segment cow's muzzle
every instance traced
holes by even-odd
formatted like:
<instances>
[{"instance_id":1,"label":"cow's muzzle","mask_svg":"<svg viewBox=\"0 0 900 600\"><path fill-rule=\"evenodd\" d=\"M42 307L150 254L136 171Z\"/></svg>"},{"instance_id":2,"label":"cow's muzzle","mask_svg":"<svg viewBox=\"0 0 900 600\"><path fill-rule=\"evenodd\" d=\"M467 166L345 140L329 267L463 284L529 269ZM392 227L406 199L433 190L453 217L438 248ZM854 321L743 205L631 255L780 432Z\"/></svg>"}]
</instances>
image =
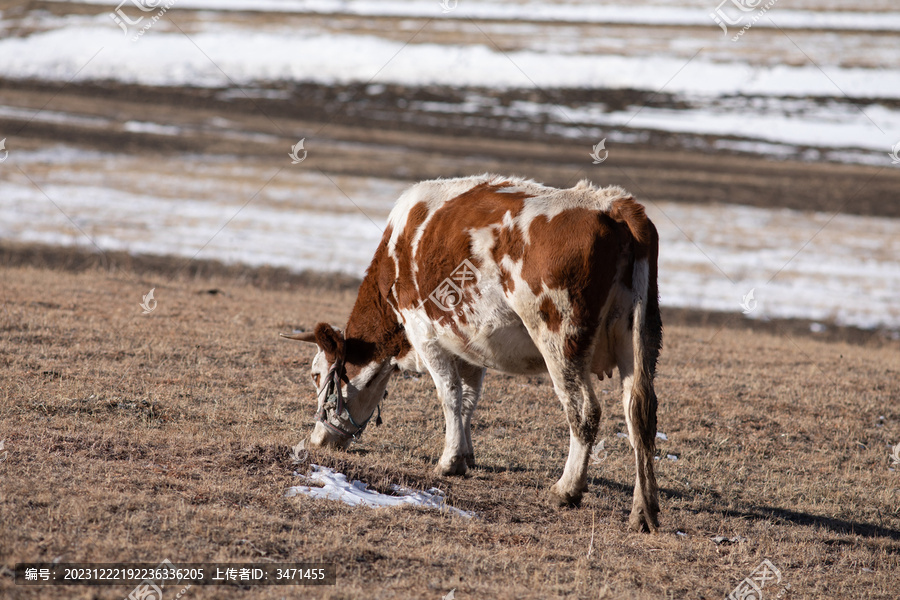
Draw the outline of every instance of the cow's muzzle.
<instances>
[{"instance_id":1,"label":"cow's muzzle","mask_svg":"<svg viewBox=\"0 0 900 600\"><path fill-rule=\"evenodd\" d=\"M317 421L310 437L310 448L327 448L345 450L349 445L352 438L336 433L325 426L323 422Z\"/></svg>"}]
</instances>

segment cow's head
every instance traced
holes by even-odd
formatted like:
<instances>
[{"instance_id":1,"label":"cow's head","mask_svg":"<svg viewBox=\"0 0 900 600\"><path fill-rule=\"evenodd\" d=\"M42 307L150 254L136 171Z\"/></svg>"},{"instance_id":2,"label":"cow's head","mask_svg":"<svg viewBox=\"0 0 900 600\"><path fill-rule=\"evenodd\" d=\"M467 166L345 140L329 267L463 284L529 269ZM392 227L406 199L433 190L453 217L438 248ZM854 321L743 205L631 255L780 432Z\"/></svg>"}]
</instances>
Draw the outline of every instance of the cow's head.
<instances>
[{"instance_id":1,"label":"cow's head","mask_svg":"<svg viewBox=\"0 0 900 600\"><path fill-rule=\"evenodd\" d=\"M319 323L312 332L288 335L281 334L290 339L317 344L318 350L311 364L311 377L317 392L317 420L310 438L310 447L321 447L346 448L353 438L359 437L373 416L382 399L393 368L389 361L372 361L373 353L369 343L353 338L345 339L343 331L326 323Z\"/></svg>"}]
</instances>

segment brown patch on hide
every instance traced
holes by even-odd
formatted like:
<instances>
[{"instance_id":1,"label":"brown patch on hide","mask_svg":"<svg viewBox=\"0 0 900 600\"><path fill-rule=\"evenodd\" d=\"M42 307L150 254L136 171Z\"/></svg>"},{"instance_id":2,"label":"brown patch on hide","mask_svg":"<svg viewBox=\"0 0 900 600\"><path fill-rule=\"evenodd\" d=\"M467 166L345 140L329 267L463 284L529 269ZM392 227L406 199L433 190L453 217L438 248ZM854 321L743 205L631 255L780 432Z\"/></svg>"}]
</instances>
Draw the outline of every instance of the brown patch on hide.
<instances>
[{"instance_id":1,"label":"brown patch on hide","mask_svg":"<svg viewBox=\"0 0 900 600\"><path fill-rule=\"evenodd\" d=\"M403 231L399 234L395 245L394 252L399 270L396 285L397 303L399 308L404 308L416 305L418 301L418 293L416 289L416 282L413 272L413 263L414 259L412 245L414 237L422 224L427 218L429 214L427 203L421 202L411 207L407 215L407 220Z\"/></svg>"},{"instance_id":2,"label":"brown patch on hide","mask_svg":"<svg viewBox=\"0 0 900 600\"><path fill-rule=\"evenodd\" d=\"M512 187L511 183L490 184L485 182L477 185L442 205L428 222L418 247L415 261L418 268L419 297L413 302L406 301L404 307L416 305L436 290L449 289L445 280L455 273L464 260L469 260L477 269L482 263L472 252L470 232L501 224L505 215L509 213L515 218L521 211L528 194L519 191L501 192L506 188ZM435 302L427 301L422 305L429 318L437 321L448 318L452 315L464 319L462 308L471 300L474 281L454 281L463 291L461 298L457 298L450 312L442 310Z\"/></svg>"},{"instance_id":3,"label":"brown patch on hide","mask_svg":"<svg viewBox=\"0 0 900 600\"><path fill-rule=\"evenodd\" d=\"M572 323L575 334L566 339L563 353L570 360L587 355L599 322L600 314L614 280L621 250L623 230L607 214L583 208L574 208L560 212L551 219L541 215L532 220L529 230L530 244L523 263L522 276L535 295L540 295L545 285L549 290L567 290L572 311Z\"/></svg>"},{"instance_id":4,"label":"brown patch on hide","mask_svg":"<svg viewBox=\"0 0 900 600\"><path fill-rule=\"evenodd\" d=\"M542 302L539 310L542 319L545 323L550 331L557 332L559 331L562 324L562 316L554 303L549 297L545 296Z\"/></svg>"}]
</instances>

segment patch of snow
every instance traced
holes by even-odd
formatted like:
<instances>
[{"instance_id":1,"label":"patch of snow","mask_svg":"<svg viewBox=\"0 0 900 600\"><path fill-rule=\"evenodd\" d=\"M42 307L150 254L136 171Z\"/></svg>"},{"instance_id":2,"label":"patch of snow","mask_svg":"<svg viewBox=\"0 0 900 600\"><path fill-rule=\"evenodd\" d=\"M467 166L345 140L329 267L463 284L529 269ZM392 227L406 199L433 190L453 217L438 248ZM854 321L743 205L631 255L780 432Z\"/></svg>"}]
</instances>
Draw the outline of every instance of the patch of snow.
<instances>
[{"instance_id":1,"label":"patch of snow","mask_svg":"<svg viewBox=\"0 0 900 600\"><path fill-rule=\"evenodd\" d=\"M691 206L668 202L647 202L647 211L660 233L660 294L663 305L705 310L731 312L739 310L743 296L755 288L755 305L747 317L753 319L800 318L864 328L900 329L900 264L895 260L900 253L900 220L895 219L728 205Z\"/></svg>"},{"instance_id":2,"label":"patch of snow","mask_svg":"<svg viewBox=\"0 0 900 600\"><path fill-rule=\"evenodd\" d=\"M310 481L323 486L295 486L288 489L286 496L306 495L312 498L334 500L338 500L352 506L386 507L410 505L446 512L467 518L473 517L474 513L461 510L446 504L443 492L435 488L424 491L413 490L394 485L392 489L396 495L387 495L368 489L367 483L357 480L349 482L344 474L336 472L330 468L312 464L313 473L305 477Z\"/></svg>"},{"instance_id":3,"label":"patch of snow","mask_svg":"<svg viewBox=\"0 0 900 600\"><path fill-rule=\"evenodd\" d=\"M262 189L273 170L264 168L243 179L239 168L176 157L157 179L141 171L141 163L110 156L95 174L76 167L54 171L54 184L40 182L46 197L25 179L14 174L4 182L0 202L0 239L67 246L72 245L142 254L159 254L220 260L232 264L283 266L296 272L311 270L361 275L380 241L387 212L407 184L353 177L336 179L355 200L354 205L326 178L316 173L286 173ZM4 165L37 161L29 152L11 153ZM352 237L354 244L334 244L339 235ZM67 151L59 151L60 162L77 159ZM326 202L317 197L320 190L329 196Z\"/></svg>"},{"instance_id":4,"label":"patch of snow","mask_svg":"<svg viewBox=\"0 0 900 600\"><path fill-rule=\"evenodd\" d=\"M782 144L756 141L723 139L714 140L713 146L717 148L755 154L763 154L775 157L788 157L792 156L797 152L794 147Z\"/></svg>"},{"instance_id":5,"label":"patch of snow","mask_svg":"<svg viewBox=\"0 0 900 600\"><path fill-rule=\"evenodd\" d=\"M46 110L38 110L8 106L0 106L0 118L19 120L23 120L30 122L62 124L86 127L107 127L113 125L115 121L101 117L78 115L62 112Z\"/></svg>"},{"instance_id":6,"label":"patch of snow","mask_svg":"<svg viewBox=\"0 0 900 600\"><path fill-rule=\"evenodd\" d=\"M587 3L525 2L465 2L444 14L436 0L192 0L177 0L175 7L181 9L228 11L249 11L331 15L344 14L372 17L406 17L454 19L507 20L610 24L620 25L685 26L708 27L718 38L720 29L709 15L714 3L708 7L615 5L603 2ZM895 13L843 11L812 11L781 9L777 6L768 13L774 19L760 19L753 24L754 28L813 29L877 31L900 31L900 15ZM112 6L122 6L117 0L52 0L58 3L73 3ZM757 11L744 13L728 14L729 18L741 17L741 24L752 20Z\"/></svg>"},{"instance_id":7,"label":"patch of snow","mask_svg":"<svg viewBox=\"0 0 900 600\"><path fill-rule=\"evenodd\" d=\"M668 438L666 434L659 432L656 433L656 438L659 439L666 441L668 440Z\"/></svg>"},{"instance_id":8,"label":"patch of snow","mask_svg":"<svg viewBox=\"0 0 900 600\"><path fill-rule=\"evenodd\" d=\"M507 107L491 107L492 114L541 121L560 121L554 133L580 139L598 134L612 141L629 142L615 135L614 127L702 135L739 137L745 140L721 139L713 141L712 147L777 157L793 157L799 154L799 148L811 146L827 150L835 148L847 149L830 159L841 162L859 162L852 159L858 155L870 161L875 151L874 163L886 165L891 161L888 152L895 140L900 140L900 110L877 104L857 106L836 102L822 104L807 100L767 97L764 102L753 102L760 98L726 99L691 98L689 107L675 109L632 106L622 110L611 111L603 104L590 104L580 107L564 107L564 115L556 105L517 100ZM449 112L460 109L460 105L428 103L435 112ZM601 127L600 132L591 127Z\"/></svg>"},{"instance_id":9,"label":"patch of snow","mask_svg":"<svg viewBox=\"0 0 900 600\"><path fill-rule=\"evenodd\" d=\"M223 100L243 100L249 98L255 98L271 100L287 100L292 98L292 94L284 90L242 88L240 89L229 89L218 93L216 97Z\"/></svg>"},{"instance_id":10,"label":"patch of snow","mask_svg":"<svg viewBox=\"0 0 900 600\"><path fill-rule=\"evenodd\" d=\"M147 133L157 135L173 136L178 135L183 131L180 127L164 125L150 122L128 121L123 124L124 131L136 133Z\"/></svg>"},{"instance_id":11,"label":"patch of snow","mask_svg":"<svg viewBox=\"0 0 900 600\"><path fill-rule=\"evenodd\" d=\"M11 78L31 78L58 81L110 80L156 86L200 86L229 88L264 81L339 83L368 82L375 84L474 86L492 88L597 88L634 89L706 96L736 95L779 96L835 96L838 87L852 98L900 98L900 69L883 68L823 67L827 76L816 66L752 65L745 62L716 62L698 57L686 64L683 58L662 55L651 58L610 55L571 54L528 50L501 52L487 46L404 42L367 35L272 32L219 30L194 32L189 40L179 32L154 31L135 44L122 36L120 29L98 20L97 26L78 25L0 40L0 75Z\"/></svg>"}]
</instances>

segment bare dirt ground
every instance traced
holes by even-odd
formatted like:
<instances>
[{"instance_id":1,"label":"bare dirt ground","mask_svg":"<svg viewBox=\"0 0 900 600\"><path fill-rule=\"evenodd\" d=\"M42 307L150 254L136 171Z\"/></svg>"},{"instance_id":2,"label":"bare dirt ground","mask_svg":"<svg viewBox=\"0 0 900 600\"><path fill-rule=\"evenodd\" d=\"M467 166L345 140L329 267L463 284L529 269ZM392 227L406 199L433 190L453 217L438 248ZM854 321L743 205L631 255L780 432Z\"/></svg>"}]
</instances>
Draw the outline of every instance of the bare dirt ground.
<instances>
[{"instance_id":1,"label":"bare dirt ground","mask_svg":"<svg viewBox=\"0 0 900 600\"><path fill-rule=\"evenodd\" d=\"M780 569L783 582L766 588L766 598L896 598L900 565L900 466L890 471L890 445L900 442L898 342L874 337L824 341L746 323L692 324L669 313L657 385L660 401L659 430L669 437L659 441L662 527L658 535L639 535L626 530L634 468L626 442L616 380L597 385L605 410L601 432L606 452L590 472L590 490L579 510L549 508L545 492L562 470L568 440L562 412L546 377L512 377L490 372L474 427L477 467L464 478L437 478L431 473L443 446L443 420L430 378L396 376L384 406L384 426L371 428L348 452L315 452L303 463L293 463L288 450L310 432L315 400L307 372L312 349L277 339L277 333L327 320L342 325L355 295L352 282L306 279L271 270L224 269L163 259L138 264L119 259L96 268L74 254L4 251L0 276L0 436L8 453L0 466L0 596L14 598L123 598L130 588L14 586L8 571L18 561L313 561L335 562L339 584L328 588L191 587L187 598L441 598L454 588L456 598L722 598L766 558ZM445 490L452 505L478 513L470 520L422 510L351 508L340 503L283 496L310 462L331 466L384 492L392 483ZM144 316L137 303L154 286L158 308ZM718 535L747 539L718 545L709 539Z\"/></svg>"}]
</instances>

